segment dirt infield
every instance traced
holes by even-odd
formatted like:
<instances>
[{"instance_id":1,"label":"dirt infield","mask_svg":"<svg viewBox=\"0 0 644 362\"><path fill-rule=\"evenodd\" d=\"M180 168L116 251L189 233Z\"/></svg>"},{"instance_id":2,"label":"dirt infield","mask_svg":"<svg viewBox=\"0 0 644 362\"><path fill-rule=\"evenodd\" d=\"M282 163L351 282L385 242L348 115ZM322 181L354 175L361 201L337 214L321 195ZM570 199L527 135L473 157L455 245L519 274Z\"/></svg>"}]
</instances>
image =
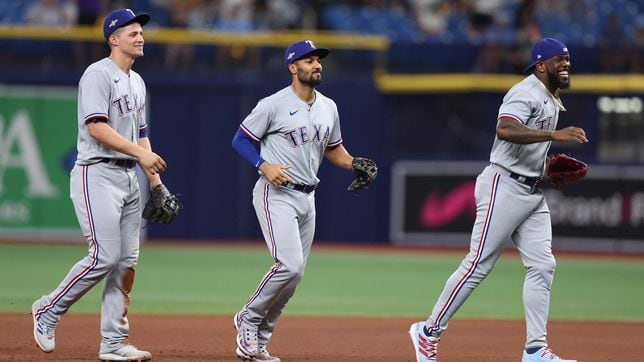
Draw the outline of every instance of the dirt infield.
<instances>
[{"instance_id":1,"label":"dirt infield","mask_svg":"<svg viewBox=\"0 0 644 362\"><path fill-rule=\"evenodd\" d=\"M280 356L283 361L414 361L413 351L407 333L408 327L415 320L386 318L299 317L284 315L269 347L272 354ZM234 333L231 316L164 316L134 315L130 317L132 343L152 352L154 361L238 361L234 355ZM72 361L97 360L99 338L99 315L68 314L62 319L57 330L57 348L53 353L45 354L33 343L31 315L0 314L0 360L57 360ZM549 337L552 348L563 357L576 358L583 362L602 361L643 361L641 350L644 323L580 322L550 322ZM449 362L466 361L519 361L524 338L524 321L462 320L454 319L440 344L441 361Z\"/></svg>"}]
</instances>

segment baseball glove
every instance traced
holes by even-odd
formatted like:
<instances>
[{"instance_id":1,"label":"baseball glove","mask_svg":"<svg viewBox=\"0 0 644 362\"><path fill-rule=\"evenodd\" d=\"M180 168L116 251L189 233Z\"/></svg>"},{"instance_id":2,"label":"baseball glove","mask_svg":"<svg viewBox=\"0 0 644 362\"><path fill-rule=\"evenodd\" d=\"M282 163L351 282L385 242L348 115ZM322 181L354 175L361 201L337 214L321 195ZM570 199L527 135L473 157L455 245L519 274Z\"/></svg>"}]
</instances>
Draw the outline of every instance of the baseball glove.
<instances>
[{"instance_id":1,"label":"baseball glove","mask_svg":"<svg viewBox=\"0 0 644 362\"><path fill-rule=\"evenodd\" d=\"M567 155L563 154L553 155L548 156L548 163L546 173L546 179L557 188L559 188L564 185L576 182L585 177L588 171L588 166L583 162Z\"/></svg>"},{"instance_id":2,"label":"baseball glove","mask_svg":"<svg viewBox=\"0 0 644 362\"><path fill-rule=\"evenodd\" d=\"M149 198L143 210L142 217L152 222L162 224L168 224L172 222L182 207L182 205L176 195L170 193L164 184L160 184L151 190Z\"/></svg>"},{"instance_id":3,"label":"baseball glove","mask_svg":"<svg viewBox=\"0 0 644 362\"><path fill-rule=\"evenodd\" d=\"M377 176L378 170L376 165L374 161L370 159L366 158L359 157L355 157L352 161L352 171L356 179L348 186L348 191L355 191L355 190L367 188L373 183Z\"/></svg>"}]
</instances>

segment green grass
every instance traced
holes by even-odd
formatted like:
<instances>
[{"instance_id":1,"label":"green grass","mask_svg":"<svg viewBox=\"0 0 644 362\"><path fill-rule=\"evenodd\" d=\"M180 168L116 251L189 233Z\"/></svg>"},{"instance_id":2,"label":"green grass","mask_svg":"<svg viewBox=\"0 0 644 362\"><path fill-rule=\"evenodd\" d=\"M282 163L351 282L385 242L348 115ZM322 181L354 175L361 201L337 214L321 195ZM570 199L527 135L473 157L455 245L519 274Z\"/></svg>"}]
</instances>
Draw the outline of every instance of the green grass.
<instances>
[{"instance_id":1,"label":"green grass","mask_svg":"<svg viewBox=\"0 0 644 362\"><path fill-rule=\"evenodd\" d=\"M457 267L462 257L429 252L411 253L391 253L350 250L318 249L314 247L303 281L287 308L290 315L330 315L426 317L443 287L445 280ZM160 246L149 244L143 246L130 308L131 313L174 314L233 314L246 301L273 262L264 248ZM559 257L552 293L550 319L589 320L644 321L642 278L644 274L644 264L641 259L619 260L598 257L578 258ZM0 244L0 312L26 312L35 298L54 289L72 265L87 253L83 245L32 245ZM523 319L522 293L523 269L519 258L513 255L503 255L490 275L472 295L457 314L458 318L488 318ZM72 307L72 312L98 313L102 286L98 285Z\"/></svg>"}]
</instances>

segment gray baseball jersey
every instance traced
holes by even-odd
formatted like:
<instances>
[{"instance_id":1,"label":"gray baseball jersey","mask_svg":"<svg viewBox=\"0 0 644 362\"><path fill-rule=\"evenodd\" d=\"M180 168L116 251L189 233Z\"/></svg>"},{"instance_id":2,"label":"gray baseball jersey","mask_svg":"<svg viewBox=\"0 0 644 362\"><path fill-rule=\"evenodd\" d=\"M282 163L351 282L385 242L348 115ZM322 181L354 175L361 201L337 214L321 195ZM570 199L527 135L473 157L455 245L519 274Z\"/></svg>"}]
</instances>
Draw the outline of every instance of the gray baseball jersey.
<instances>
[{"instance_id":1,"label":"gray baseball jersey","mask_svg":"<svg viewBox=\"0 0 644 362\"><path fill-rule=\"evenodd\" d=\"M259 345L267 345L282 310L293 294L303 275L313 240L315 228L315 192L312 187L302 190L272 185L261 175L253 190L253 203L263 235L275 264L271 267L238 315L238 322L258 331ZM240 129L253 140L261 142L260 156L271 164L286 164L291 166L286 172L300 185L314 186L318 184L317 172L327 147L342 144L337 105L331 100L315 90L315 100L311 105L299 99L290 86L260 101L240 125Z\"/></svg>"},{"instance_id":2,"label":"gray baseball jersey","mask_svg":"<svg viewBox=\"0 0 644 362\"><path fill-rule=\"evenodd\" d=\"M104 160L132 159L132 157L110 150L89 135L86 122L104 121L126 139L138 144L140 132L145 136L145 86L140 76L132 71L127 75L109 59L105 58L89 66L80 80L78 102L78 159L70 175L70 194L81 229L88 243L89 254L74 265L56 289L34 303L34 318L54 326L65 312L89 290L104 279L104 287L101 309L101 353L107 353L116 349L128 338L129 328L127 316L129 297L139 253L139 239L141 219L141 205L138 181L133 163L117 165Z\"/></svg>"},{"instance_id":3,"label":"gray baseball jersey","mask_svg":"<svg viewBox=\"0 0 644 362\"><path fill-rule=\"evenodd\" d=\"M87 67L79 83L78 110L78 130L77 145L78 155L76 164L81 165L91 164L102 158L134 159L132 157L107 148L90 136L85 122L98 118L103 119L124 138L134 143L138 143L140 132L147 128L145 110L146 90L145 83L138 73L130 69L129 77L110 58L105 58Z\"/></svg>"},{"instance_id":4,"label":"gray baseball jersey","mask_svg":"<svg viewBox=\"0 0 644 362\"><path fill-rule=\"evenodd\" d=\"M555 267L555 260L551 250L552 235L550 213L542 190L512 177L511 172L529 177L541 176L550 142L527 144L517 144L497 139L493 143L489 164L476 179L475 194L477 213L471 236L469 252L458 268L448 279L426 323L424 333L439 336L447 328L449 320L468 298L471 293L489 273L504 249L506 241L512 240L519 252L526 270L523 293L527 333L526 348L547 346L546 327L548 316L550 293ZM549 92L537 77L530 75L507 92L499 111L499 117L509 117L531 128L555 130L560 110L564 110L560 100Z\"/></svg>"},{"instance_id":5,"label":"gray baseball jersey","mask_svg":"<svg viewBox=\"0 0 644 362\"><path fill-rule=\"evenodd\" d=\"M555 131L560 110L565 110L560 100L549 92L541 81L535 75L530 75L510 89L504 98L498 114L498 118L507 117L514 119L530 128ZM531 177L538 177L543 174L546 155L552 142L541 142L529 144L516 144L495 138L490 157L490 161L520 175Z\"/></svg>"},{"instance_id":6,"label":"gray baseball jersey","mask_svg":"<svg viewBox=\"0 0 644 362\"><path fill-rule=\"evenodd\" d=\"M310 185L316 185L319 181L316 174L323 159L326 147L342 144L337 107L334 101L315 91L315 101L311 106L298 98L291 86L289 86L264 99L260 100L252 111L244 120L240 126L243 132L255 141L261 141L260 157L272 164L286 164L292 167L285 171L298 183Z\"/></svg>"}]
</instances>

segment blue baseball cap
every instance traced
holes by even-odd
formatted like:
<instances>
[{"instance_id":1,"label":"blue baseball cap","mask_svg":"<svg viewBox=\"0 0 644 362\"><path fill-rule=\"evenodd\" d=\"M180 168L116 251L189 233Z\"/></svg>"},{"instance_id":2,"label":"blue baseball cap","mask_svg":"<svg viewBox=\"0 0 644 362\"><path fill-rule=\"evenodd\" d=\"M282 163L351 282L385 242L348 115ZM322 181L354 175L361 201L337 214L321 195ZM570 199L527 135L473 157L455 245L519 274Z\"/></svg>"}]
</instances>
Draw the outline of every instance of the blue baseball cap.
<instances>
[{"instance_id":1,"label":"blue baseball cap","mask_svg":"<svg viewBox=\"0 0 644 362\"><path fill-rule=\"evenodd\" d=\"M317 48L314 43L310 40L302 40L292 44L286 49L285 56L285 66L287 67L295 61L306 57L309 55L314 54L319 56L319 58L323 58L327 56L330 52L327 48Z\"/></svg>"},{"instance_id":2,"label":"blue baseball cap","mask_svg":"<svg viewBox=\"0 0 644 362\"><path fill-rule=\"evenodd\" d=\"M558 40L553 38L543 38L533 45L531 54L532 56L532 63L528 67L524 69L524 73L531 71L534 66L539 62L544 61L553 57L560 55L569 55L568 49L565 44Z\"/></svg>"},{"instance_id":3,"label":"blue baseball cap","mask_svg":"<svg viewBox=\"0 0 644 362\"><path fill-rule=\"evenodd\" d=\"M131 23L136 22L142 26L146 24L150 19L150 15L145 13L137 15L130 9L119 9L114 11L107 16L104 21L103 28L104 38L108 39L111 34L117 29L121 27L125 26Z\"/></svg>"}]
</instances>

